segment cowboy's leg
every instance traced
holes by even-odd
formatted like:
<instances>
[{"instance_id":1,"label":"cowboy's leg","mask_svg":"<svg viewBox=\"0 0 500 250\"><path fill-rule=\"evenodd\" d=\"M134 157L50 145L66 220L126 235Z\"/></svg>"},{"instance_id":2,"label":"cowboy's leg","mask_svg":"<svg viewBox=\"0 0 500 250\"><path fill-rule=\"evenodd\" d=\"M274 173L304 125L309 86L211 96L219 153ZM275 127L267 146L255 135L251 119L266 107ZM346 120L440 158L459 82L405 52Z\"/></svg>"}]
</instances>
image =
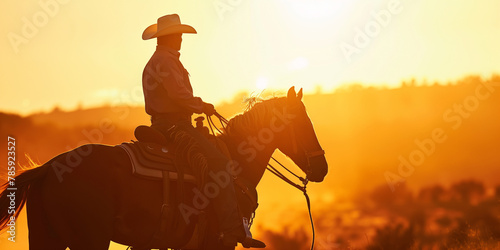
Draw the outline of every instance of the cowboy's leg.
<instances>
[{"instance_id":1,"label":"cowboy's leg","mask_svg":"<svg viewBox=\"0 0 500 250\"><path fill-rule=\"evenodd\" d=\"M206 181L205 186L210 185L217 185L219 191L212 200L218 220L220 224L220 230L224 232L225 231L231 230L241 225L241 218L238 212L237 202L234 187L232 184L232 179L226 169L230 161L203 135L198 131L189 123L179 123L178 127L193 137L199 144L207 159L207 163L209 170L205 177ZM222 180L214 180L215 176L225 178Z\"/></svg>"},{"instance_id":2,"label":"cowboy's leg","mask_svg":"<svg viewBox=\"0 0 500 250\"><path fill-rule=\"evenodd\" d=\"M209 170L207 176L205 176L205 187L210 184L218 186L218 193L211 199L219 224L220 230L224 233L223 242L224 246L231 247L236 246L237 242L241 242L244 247L248 247L261 248L266 247L264 243L248 237L245 232L242 219L239 214L238 209L237 200L231 177L226 170L229 161L208 139L194 128L189 120L181 122L174 122L176 126L192 136L199 144L204 153L207 158L207 163ZM165 122L157 121L151 126L161 131L162 133L167 134L167 131L173 123L169 121ZM228 180L222 182L228 185L218 185L222 183L210 178L210 173L214 176L226 176Z\"/></svg>"}]
</instances>

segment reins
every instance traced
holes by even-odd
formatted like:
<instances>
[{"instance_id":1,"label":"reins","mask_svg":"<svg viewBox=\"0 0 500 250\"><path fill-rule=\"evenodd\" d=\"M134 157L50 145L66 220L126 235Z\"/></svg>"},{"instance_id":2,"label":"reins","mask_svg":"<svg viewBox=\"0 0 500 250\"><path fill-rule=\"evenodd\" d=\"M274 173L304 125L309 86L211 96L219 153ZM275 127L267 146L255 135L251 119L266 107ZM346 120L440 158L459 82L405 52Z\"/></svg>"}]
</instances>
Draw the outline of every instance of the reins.
<instances>
[{"instance_id":1,"label":"reins","mask_svg":"<svg viewBox=\"0 0 500 250\"><path fill-rule=\"evenodd\" d=\"M302 191L305 197L307 205L310 221L312 229L312 237L311 250L315 249L314 248L315 238L315 231L314 224L311 211L311 204L310 199L307 193L307 189L306 189L309 179L301 177L290 170L277 160L273 157L270 158L272 159L284 169L295 177L300 181L301 181L303 185L298 184L293 181L273 166L268 162L266 168L269 171L285 182L299 190ZM214 114L219 120L223 128L225 129L229 122L228 120L218 113L216 111ZM211 118L212 117L207 115L208 124L212 133L214 132L212 126L220 133L223 133L217 127ZM324 151L319 152L314 152L310 154L306 152L307 156L315 156L320 154L320 153L324 154ZM294 136L293 137L294 150L296 148L297 143Z\"/></svg>"}]
</instances>

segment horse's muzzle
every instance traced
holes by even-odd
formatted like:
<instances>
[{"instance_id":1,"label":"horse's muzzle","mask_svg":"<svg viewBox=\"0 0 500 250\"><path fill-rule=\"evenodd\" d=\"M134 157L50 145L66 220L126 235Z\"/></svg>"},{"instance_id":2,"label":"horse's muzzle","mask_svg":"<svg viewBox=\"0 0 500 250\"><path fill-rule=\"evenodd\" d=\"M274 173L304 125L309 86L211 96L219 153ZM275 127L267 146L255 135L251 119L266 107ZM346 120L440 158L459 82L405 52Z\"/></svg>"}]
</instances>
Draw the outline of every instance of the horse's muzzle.
<instances>
[{"instance_id":1,"label":"horse's muzzle","mask_svg":"<svg viewBox=\"0 0 500 250\"><path fill-rule=\"evenodd\" d=\"M327 174L328 172L328 164L324 155L319 156L313 157L309 159L309 166L310 168L308 172L307 177L310 181L315 182L322 182Z\"/></svg>"}]
</instances>

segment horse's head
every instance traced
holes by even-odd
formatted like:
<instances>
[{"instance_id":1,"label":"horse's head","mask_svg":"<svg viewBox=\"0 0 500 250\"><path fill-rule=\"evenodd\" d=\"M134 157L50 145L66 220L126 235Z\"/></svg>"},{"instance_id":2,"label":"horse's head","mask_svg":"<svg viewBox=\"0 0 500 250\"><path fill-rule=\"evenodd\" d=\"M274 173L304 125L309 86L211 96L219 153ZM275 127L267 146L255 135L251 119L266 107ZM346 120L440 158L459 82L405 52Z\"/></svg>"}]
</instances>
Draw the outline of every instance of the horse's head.
<instances>
[{"instance_id":1,"label":"horse's head","mask_svg":"<svg viewBox=\"0 0 500 250\"><path fill-rule=\"evenodd\" d=\"M279 150L292 159L296 165L307 174L307 178L311 181L318 182L322 182L328 171L328 165L322 148L319 143L311 121L307 114L305 106L302 101L302 89L296 94L294 87L289 89L286 99L286 103L280 118L283 120L286 126L282 134L284 143L279 143L278 148Z\"/></svg>"}]
</instances>

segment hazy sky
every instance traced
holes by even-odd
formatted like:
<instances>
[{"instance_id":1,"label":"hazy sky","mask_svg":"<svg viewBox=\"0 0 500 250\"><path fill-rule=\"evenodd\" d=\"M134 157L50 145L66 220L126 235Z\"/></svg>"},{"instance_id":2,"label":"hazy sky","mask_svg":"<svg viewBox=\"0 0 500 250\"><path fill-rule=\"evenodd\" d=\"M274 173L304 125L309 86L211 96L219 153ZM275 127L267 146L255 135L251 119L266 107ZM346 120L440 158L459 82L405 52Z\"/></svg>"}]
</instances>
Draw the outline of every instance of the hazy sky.
<instances>
[{"instance_id":1,"label":"hazy sky","mask_svg":"<svg viewBox=\"0 0 500 250\"><path fill-rule=\"evenodd\" d=\"M361 82L368 84L398 86L401 81L412 78L443 81L454 80L468 74L479 74L486 77L500 71L500 0L469 1L463 0L450 1L412 0L391 1L387 0L196 0L163 1L25 0L21 1L1 1L0 7L3 11L0 16L1 88L0 111L28 113L41 110L49 110L55 105L70 109L81 103L85 106L92 106L107 102L112 104L125 103L142 104L141 76L144 67L155 48L155 40L141 41L142 31L164 14L179 13L182 21L195 27L199 34L186 34L181 52L181 60L190 73L195 94L207 101L216 103L229 98L241 90L257 91L261 88L286 89L293 84L312 92L318 84L328 91L346 83Z\"/></svg>"}]
</instances>

